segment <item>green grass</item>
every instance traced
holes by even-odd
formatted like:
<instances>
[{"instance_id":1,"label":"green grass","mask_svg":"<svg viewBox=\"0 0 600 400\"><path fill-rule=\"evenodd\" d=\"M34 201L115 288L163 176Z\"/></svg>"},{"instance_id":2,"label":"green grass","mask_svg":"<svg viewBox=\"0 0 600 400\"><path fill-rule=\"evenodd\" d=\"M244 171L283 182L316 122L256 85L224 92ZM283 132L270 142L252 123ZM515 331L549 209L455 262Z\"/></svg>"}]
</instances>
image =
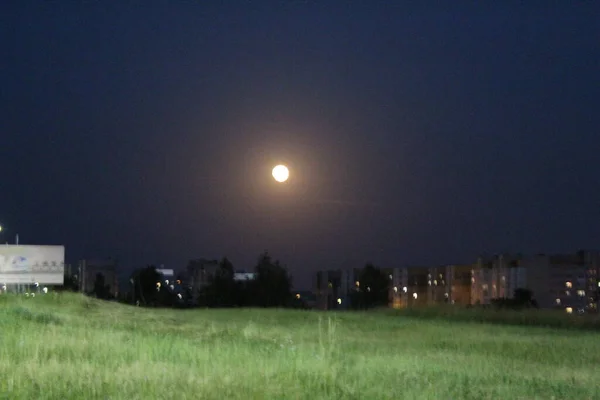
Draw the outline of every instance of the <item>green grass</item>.
<instances>
[{"instance_id":1,"label":"green grass","mask_svg":"<svg viewBox=\"0 0 600 400\"><path fill-rule=\"evenodd\" d=\"M284 310L151 310L98 301L71 294L31 298L0 296L0 399L332 399L600 399L600 339L592 332L544 328L506 326L414 318L387 312L361 313L330 313Z\"/></svg>"},{"instance_id":2,"label":"green grass","mask_svg":"<svg viewBox=\"0 0 600 400\"><path fill-rule=\"evenodd\" d=\"M439 305L435 306L414 307L396 310L386 310L388 314L405 317L435 320L443 320L508 325L539 327L556 328L575 330L587 330L600 332L600 316L596 314L588 314L584 315L568 314L562 310L525 309L520 311L502 309L474 307L468 308L461 306Z\"/></svg>"}]
</instances>

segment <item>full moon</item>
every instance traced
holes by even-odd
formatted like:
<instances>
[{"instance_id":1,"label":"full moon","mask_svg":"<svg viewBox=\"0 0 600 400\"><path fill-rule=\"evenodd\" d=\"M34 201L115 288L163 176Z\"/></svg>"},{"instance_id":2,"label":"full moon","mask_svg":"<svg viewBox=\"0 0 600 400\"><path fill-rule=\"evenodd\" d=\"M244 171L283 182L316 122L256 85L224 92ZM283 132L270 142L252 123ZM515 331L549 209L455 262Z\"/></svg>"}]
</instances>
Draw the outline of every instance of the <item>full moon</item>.
<instances>
[{"instance_id":1,"label":"full moon","mask_svg":"<svg viewBox=\"0 0 600 400\"><path fill-rule=\"evenodd\" d=\"M272 171L272 175L276 181L281 183L286 181L289 177L289 172L288 168L284 165L278 165L274 167Z\"/></svg>"}]
</instances>

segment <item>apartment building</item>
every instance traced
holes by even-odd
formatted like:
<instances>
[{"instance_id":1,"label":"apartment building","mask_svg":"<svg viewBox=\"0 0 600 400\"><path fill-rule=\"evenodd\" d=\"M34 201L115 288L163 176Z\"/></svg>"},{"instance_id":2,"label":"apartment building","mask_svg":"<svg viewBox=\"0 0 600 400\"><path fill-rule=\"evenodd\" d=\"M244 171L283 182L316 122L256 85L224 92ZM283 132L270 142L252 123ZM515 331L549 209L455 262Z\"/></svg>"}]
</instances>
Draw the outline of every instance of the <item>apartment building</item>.
<instances>
[{"instance_id":1,"label":"apartment building","mask_svg":"<svg viewBox=\"0 0 600 400\"><path fill-rule=\"evenodd\" d=\"M481 305L491 304L493 299L502 298L513 298L516 289L531 289L534 298L541 308L549 308L562 309L570 313L597 312L599 307L600 277L600 256L598 252L580 251L573 254L524 256L516 254L502 254L488 258L480 257L475 263L429 267L382 268L381 271L389 278L388 297L390 307L398 308L438 304ZM353 291L362 290L359 280L361 269L320 271L315 278L315 292L317 296L317 307L323 309L343 309L350 305L350 295Z\"/></svg>"},{"instance_id":2,"label":"apartment building","mask_svg":"<svg viewBox=\"0 0 600 400\"><path fill-rule=\"evenodd\" d=\"M513 298L515 289L522 288L531 290L534 298L541 308L553 308L562 309L570 313L598 312L598 300L600 264L599 252L582 251L572 254L545 255L541 254L530 256L510 255L504 254L485 260L481 258L477 261L476 267L472 269L471 298L471 304L489 304L493 298Z\"/></svg>"},{"instance_id":3,"label":"apartment building","mask_svg":"<svg viewBox=\"0 0 600 400\"><path fill-rule=\"evenodd\" d=\"M317 272L313 284L315 288L316 300L316 307L323 310L334 309L347 309L350 305L350 295L352 291L356 291L360 284L358 280L360 270L356 269L350 270L344 270L339 269L335 270L325 270Z\"/></svg>"}]
</instances>

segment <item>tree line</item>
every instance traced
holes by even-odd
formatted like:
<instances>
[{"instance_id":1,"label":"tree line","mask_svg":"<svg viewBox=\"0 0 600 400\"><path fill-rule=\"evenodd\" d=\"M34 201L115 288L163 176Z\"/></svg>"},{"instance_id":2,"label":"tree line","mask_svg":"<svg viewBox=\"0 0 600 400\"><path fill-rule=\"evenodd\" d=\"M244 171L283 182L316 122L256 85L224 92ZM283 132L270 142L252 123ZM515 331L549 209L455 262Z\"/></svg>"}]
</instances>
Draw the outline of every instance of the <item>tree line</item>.
<instances>
[{"instance_id":1,"label":"tree line","mask_svg":"<svg viewBox=\"0 0 600 400\"><path fill-rule=\"evenodd\" d=\"M185 282L184 276L175 276L175 282L166 282L155 266L148 266L137 270L131 275L130 280L132 287L125 301L139 305L153 307L297 307L302 306L292 294L292 277L285 266L278 260L273 259L267 251L260 255L254 268L254 279L239 281L234 279L235 273L234 267L230 260L225 257L220 260L216 269L201 287L192 287L189 282Z\"/></svg>"}]
</instances>

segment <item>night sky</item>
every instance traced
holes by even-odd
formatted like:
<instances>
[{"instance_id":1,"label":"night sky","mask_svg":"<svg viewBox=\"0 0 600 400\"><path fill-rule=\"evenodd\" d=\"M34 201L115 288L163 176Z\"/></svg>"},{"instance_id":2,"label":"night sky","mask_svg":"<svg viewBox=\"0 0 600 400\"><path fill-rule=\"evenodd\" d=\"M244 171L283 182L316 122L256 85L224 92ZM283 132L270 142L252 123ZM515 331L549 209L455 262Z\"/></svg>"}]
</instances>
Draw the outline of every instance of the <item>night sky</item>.
<instances>
[{"instance_id":1,"label":"night sky","mask_svg":"<svg viewBox=\"0 0 600 400\"><path fill-rule=\"evenodd\" d=\"M2 241L13 241L16 232L26 244L65 244L68 262L83 258L117 257L124 272L151 263L181 270L190 258L230 258L237 268L252 269L259 253L266 249L290 268L297 286L309 287L311 273L319 269L361 267L367 260L383 267L471 262L481 253L567 252L600 247L600 7L599 1L449 2L236 1L224 2L95 2L5 1L0 6L0 171L0 220L3 226ZM277 162L287 163L293 175L286 185L276 184L269 173Z\"/></svg>"}]
</instances>

